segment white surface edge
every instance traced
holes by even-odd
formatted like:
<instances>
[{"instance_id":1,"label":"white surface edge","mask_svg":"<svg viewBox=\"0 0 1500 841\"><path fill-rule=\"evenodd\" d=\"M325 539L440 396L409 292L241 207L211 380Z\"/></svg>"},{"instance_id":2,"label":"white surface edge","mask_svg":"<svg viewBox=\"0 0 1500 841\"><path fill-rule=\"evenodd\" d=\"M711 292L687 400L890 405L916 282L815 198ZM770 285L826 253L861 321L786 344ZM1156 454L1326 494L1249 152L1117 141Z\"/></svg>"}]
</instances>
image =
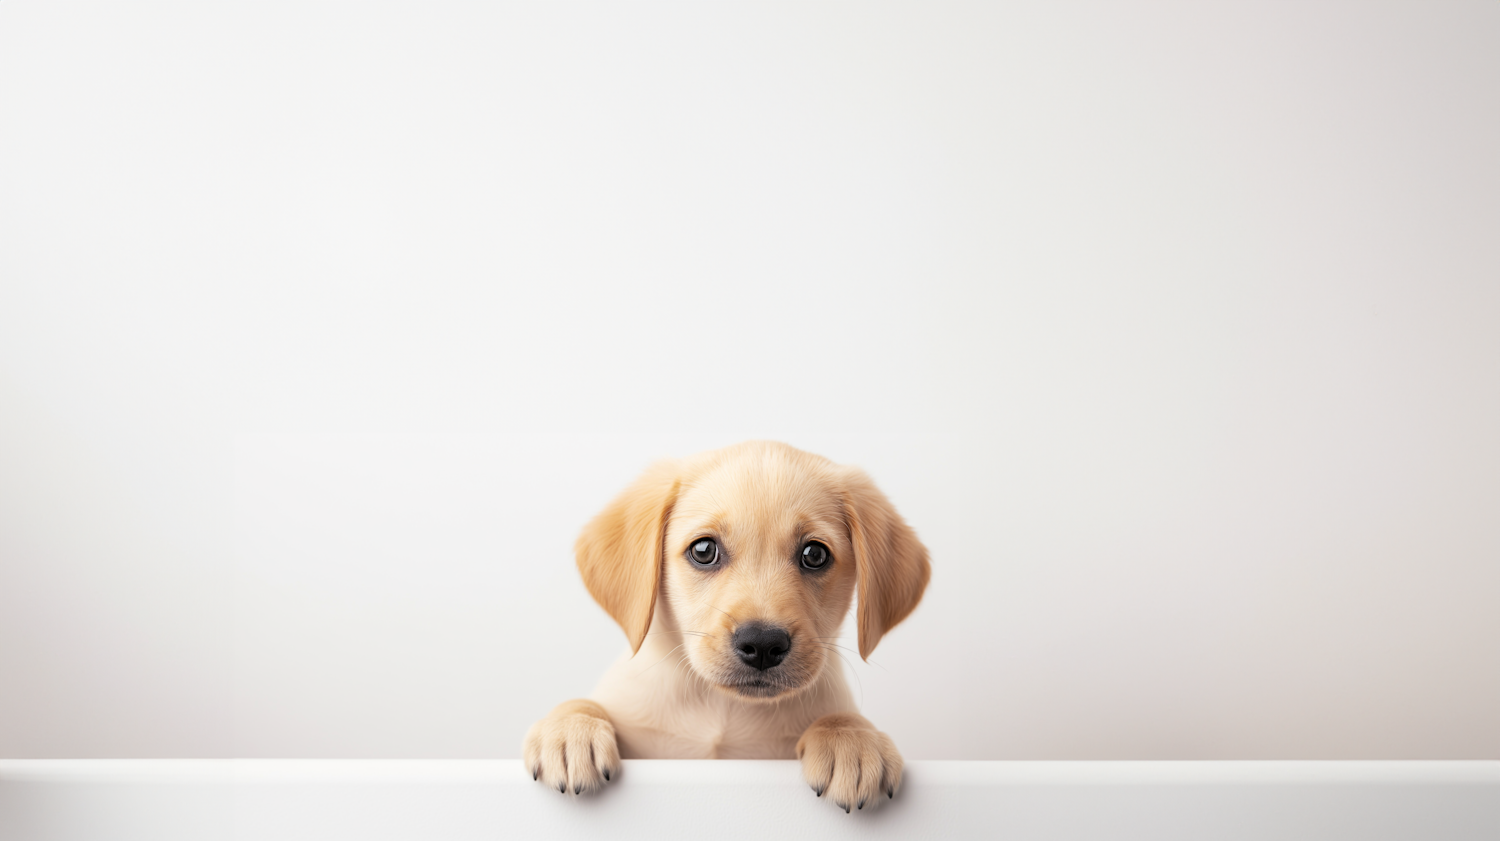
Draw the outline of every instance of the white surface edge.
<instances>
[{"instance_id":1,"label":"white surface edge","mask_svg":"<svg viewBox=\"0 0 1500 841\"><path fill-rule=\"evenodd\" d=\"M1500 760L1399 760L1377 761L1225 760L1203 761L980 761L908 760L906 775L920 777L925 784L949 786L1026 785L1245 784L1371 784L1500 785ZM469 760L391 759L243 759L0 759L0 781L54 781L351 782L368 781L533 783L519 759ZM796 760L625 760L620 783L634 785L674 785L719 784L740 781L768 784L801 782Z\"/></svg>"}]
</instances>

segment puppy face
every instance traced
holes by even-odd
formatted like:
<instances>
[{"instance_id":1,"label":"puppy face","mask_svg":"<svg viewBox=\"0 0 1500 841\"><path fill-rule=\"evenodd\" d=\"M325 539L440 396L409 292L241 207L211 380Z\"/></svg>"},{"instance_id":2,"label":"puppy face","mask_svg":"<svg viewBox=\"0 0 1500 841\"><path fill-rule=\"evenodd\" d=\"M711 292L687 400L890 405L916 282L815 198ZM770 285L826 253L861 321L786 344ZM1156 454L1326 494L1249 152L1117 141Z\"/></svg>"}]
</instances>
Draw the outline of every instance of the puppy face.
<instances>
[{"instance_id":1,"label":"puppy face","mask_svg":"<svg viewBox=\"0 0 1500 841\"><path fill-rule=\"evenodd\" d=\"M592 595L621 625L637 651L659 606L665 633L680 633L688 665L711 686L745 699L775 699L809 686L833 656L833 643L856 590L859 594L860 654L867 657L883 634L909 614L919 600L930 574L926 550L864 473L781 444L750 442L688 459L656 464L587 526L576 545L579 568Z\"/></svg>"},{"instance_id":2,"label":"puppy face","mask_svg":"<svg viewBox=\"0 0 1500 841\"><path fill-rule=\"evenodd\" d=\"M662 594L681 632L689 665L712 685L747 698L773 698L801 689L815 680L828 659L855 589L856 569L840 483L830 465L772 450L723 459L684 483L669 516L664 543Z\"/></svg>"}]
</instances>

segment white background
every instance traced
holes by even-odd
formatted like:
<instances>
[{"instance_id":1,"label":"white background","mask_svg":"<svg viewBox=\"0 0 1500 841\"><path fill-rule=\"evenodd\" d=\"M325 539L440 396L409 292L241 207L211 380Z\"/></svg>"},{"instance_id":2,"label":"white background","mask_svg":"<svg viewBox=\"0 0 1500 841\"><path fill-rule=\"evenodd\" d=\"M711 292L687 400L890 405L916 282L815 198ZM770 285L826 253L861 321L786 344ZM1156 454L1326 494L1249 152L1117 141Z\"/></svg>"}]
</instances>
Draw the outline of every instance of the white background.
<instances>
[{"instance_id":1,"label":"white background","mask_svg":"<svg viewBox=\"0 0 1500 841\"><path fill-rule=\"evenodd\" d=\"M586 693L624 642L572 569L571 545L580 526L649 461L753 438L778 439L869 470L933 551L934 579L923 606L854 672L865 710L913 758L1463 758L1500 756L1500 64L1500 6L1490 3L1117 4L33 3L0 3L0 756L516 756L524 728L557 701Z\"/></svg>"}]
</instances>

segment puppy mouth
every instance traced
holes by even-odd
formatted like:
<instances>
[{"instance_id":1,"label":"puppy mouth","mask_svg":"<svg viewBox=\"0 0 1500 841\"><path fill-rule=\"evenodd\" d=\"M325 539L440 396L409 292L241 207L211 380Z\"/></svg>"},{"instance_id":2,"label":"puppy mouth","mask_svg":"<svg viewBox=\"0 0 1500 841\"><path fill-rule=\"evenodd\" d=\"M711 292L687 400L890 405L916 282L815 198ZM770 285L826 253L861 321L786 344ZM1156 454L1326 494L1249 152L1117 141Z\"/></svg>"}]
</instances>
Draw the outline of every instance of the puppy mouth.
<instances>
[{"instance_id":1,"label":"puppy mouth","mask_svg":"<svg viewBox=\"0 0 1500 841\"><path fill-rule=\"evenodd\" d=\"M762 678L747 679L727 682L721 685L740 696L754 698L772 698L797 688L782 683Z\"/></svg>"},{"instance_id":2,"label":"puppy mouth","mask_svg":"<svg viewBox=\"0 0 1500 841\"><path fill-rule=\"evenodd\" d=\"M770 699L798 692L811 682L801 670L789 671L779 668L770 670L750 672L733 669L720 673L714 682L722 689L740 697L750 699Z\"/></svg>"}]
</instances>

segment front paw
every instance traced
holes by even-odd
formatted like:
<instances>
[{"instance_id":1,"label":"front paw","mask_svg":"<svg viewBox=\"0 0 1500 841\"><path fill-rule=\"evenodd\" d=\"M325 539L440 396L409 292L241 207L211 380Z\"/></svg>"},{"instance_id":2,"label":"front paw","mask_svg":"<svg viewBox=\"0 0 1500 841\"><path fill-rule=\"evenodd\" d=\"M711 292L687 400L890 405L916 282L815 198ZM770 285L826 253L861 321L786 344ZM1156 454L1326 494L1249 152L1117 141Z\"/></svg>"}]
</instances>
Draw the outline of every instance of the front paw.
<instances>
[{"instance_id":1,"label":"front paw","mask_svg":"<svg viewBox=\"0 0 1500 841\"><path fill-rule=\"evenodd\" d=\"M573 700L562 703L530 728L523 743L523 761L534 778L561 792L578 794L599 788L618 774L620 763L615 731L605 710L597 703L586 700Z\"/></svg>"},{"instance_id":2,"label":"front paw","mask_svg":"<svg viewBox=\"0 0 1500 841\"><path fill-rule=\"evenodd\" d=\"M881 794L892 798L901 781L903 760L890 738L873 727L868 720L856 714L831 714L818 719L804 732L795 749L806 780L820 797L826 795L847 812L853 807L861 809L873 804Z\"/></svg>"}]
</instances>

